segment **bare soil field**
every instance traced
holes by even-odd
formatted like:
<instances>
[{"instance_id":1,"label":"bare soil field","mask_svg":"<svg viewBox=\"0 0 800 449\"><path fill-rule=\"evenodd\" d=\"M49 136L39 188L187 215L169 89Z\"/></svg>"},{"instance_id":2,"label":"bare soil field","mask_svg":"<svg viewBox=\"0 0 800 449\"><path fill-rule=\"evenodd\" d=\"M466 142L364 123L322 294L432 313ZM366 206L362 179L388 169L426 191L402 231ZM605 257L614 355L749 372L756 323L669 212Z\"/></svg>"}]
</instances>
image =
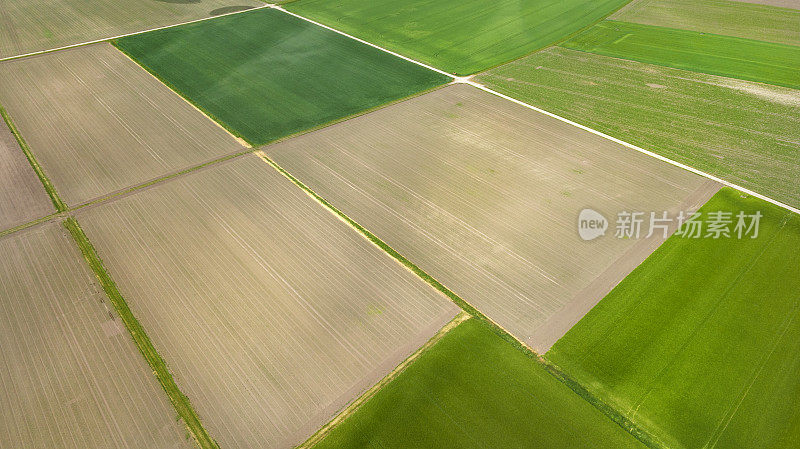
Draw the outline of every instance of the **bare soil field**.
<instances>
[{"instance_id":1,"label":"bare soil field","mask_svg":"<svg viewBox=\"0 0 800 449\"><path fill-rule=\"evenodd\" d=\"M13 135L6 125L0 118L0 232L54 212L54 207L47 194Z\"/></svg>"},{"instance_id":2,"label":"bare soil field","mask_svg":"<svg viewBox=\"0 0 800 449\"><path fill-rule=\"evenodd\" d=\"M104 43L0 63L0 100L63 199L70 205L76 205L142 182L245 149L233 137L109 44Z\"/></svg>"},{"instance_id":3,"label":"bare soil field","mask_svg":"<svg viewBox=\"0 0 800 449\"><path fill-rule=\"evenodd\" d=\"M363 237L256 156L249 155L210 167L107 203L81 210L77 217L125 299L170 367L178 385L189 397L207 429L223 448L287 448L299 444L334 416L336 412L380 379L457 314L458 308L445 297Z\"/></svg>"},{"instance_id":4,"label":"bare soil field","mask_svg":"<svg viewBox=\"0 0 800 449\"><path fill-rule=\"evenodd\" d=\"M3 0L3 12L0 16L0 58L8 57L90 41L198 19L232 11L231 6L259 6L264 4L256 0L137 0L121 2L113 0L50 0L46 1L14 0Z\"/></svg>"},{"instance_id":5,"label":"bare soil field","mask_svg":"<svg viewBox=\"0 0 800 449\"><path fill-rule=\"evenodd\" d=\"M58 223L48 223L0 238L0 297L0 427L0 447L9 448L188 448L193 447L166 396L130 338L66 230Z\"/></svg>"},{"instance_id":6,"label":"bare soil field","mask_svg":"<svg viewBox=\"0 0 800 449\"><path fill-rule=\"evenodd\" d=\"M638 248L639 240L614 238L615 217L622 211L662 212L697 207L717 190L717 186L700 177L468 85L456 85L263 149L281 166L329 202L520 339L540 350L561 335L649 253ZM595 209L610 220L607 235L589 242L582 241L577 232L578 215L583 208ZM560 311L578 303L582 304L566 322ZM551 325L553 319L566 324L561 327Z\"/></svg>"},{"instance_id":7,"label":"bare soil field","mask_svg":"<svg viewBox=\"0 0 800 449\"><path fill-rule=\"evenodd\" d=\"M608 17L613 20L717 34L792 45L800 45L800 11L791 11L773 6L793 7L788 5L793 3L795 9L800 9L800 0L775 0L739 2L727 0L635 0Z\"/></svg>"}]
</instances>

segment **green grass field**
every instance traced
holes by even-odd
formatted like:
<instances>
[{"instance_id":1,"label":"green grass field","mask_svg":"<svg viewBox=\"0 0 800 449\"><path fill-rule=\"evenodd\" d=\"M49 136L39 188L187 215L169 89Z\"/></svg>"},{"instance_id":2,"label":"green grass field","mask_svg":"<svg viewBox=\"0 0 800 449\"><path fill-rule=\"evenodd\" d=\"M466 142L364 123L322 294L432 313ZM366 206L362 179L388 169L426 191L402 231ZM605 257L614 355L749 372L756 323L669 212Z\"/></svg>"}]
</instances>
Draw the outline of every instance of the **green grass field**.
<instances>
[{"instance_id":1,"label":"green grass field","mask_svg":"<svg viewBox=\"0 0 800 449\"><path fill-rule=\"evenodd\" d=\"M800 88L800 46L787 45L685 30L614 21L604 21L587 30L562 44L566 48L687 70L795 88Z\"/></svg>"},{"instance_id":2,"label":"green grass field","mask_svg":"<svg viewBox=\"0 0 800 449\"><path fill-rule=\"evenodd\" d=\"M405 97L447 82L449 78L312 24L273 9L262 9L189 25L119 39L115 45L235 134L255 146Z\"/></svg>"},{"instance_id":3,"label":"green grass field","mask_svg":"<svg viewBox=\"0 0 800 449\"><path fill-rule=\"evenodd\" d=\"M477 76L479 81L494 89L641 147L800 208L800 190L796 187L800 166L800 91L734 79L730 79L554 47Z\"/></svg>"},{"instance_id":4,"label":"green grass field","mask_svg":"<svg viewBox=\"0 0 800 449\"><path fill-rule=\"evenodd\" d=\"M488 448L578 448L585 447L628 448L645 447L629 434L547 372L540 364L509 344L477 319L471 319L454 328L432 347L420 355L418 359L333 430L315 448Z\"/></svg>"},{"instance_id":5,"label":"green grass field","mask_svg":"<svg viewBox=\"0 0 800 449\"><path fill-rule=\"evenodd\" d=\"M700 212L729 211L762 212L758 238L689 239L672 236L560 340L545 356L581 384L673 448L800 448L800 308L800 216L754 198L743 198L741 193L725 187Z\"/></svg>"},{"instance_id":6,"label":"green grass field","mask_svg":"<svg viewBox=\"0 0 800 449\"><path fill-rule=\"evenodd\" d=\"M302 0L285 5L287 9L451 73L459 75L471 74L522 56L558 41L577 31L594 23L625 4L629 0L533 0L529 1L507 0L488 2L482 0L440 1L411 0L402 2L390 0Z\"/></svg>"}]
</instances>

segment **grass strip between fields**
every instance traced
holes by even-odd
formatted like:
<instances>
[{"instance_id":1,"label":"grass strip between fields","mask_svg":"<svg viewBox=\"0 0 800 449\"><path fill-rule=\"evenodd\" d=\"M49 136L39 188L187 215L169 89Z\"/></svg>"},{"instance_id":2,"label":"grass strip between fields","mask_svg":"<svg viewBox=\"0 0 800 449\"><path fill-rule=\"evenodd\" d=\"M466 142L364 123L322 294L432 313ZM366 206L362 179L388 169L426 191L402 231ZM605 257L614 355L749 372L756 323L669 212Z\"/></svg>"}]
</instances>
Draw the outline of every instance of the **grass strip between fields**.
<instances>
[{"instance_id":1,"label":"grass strip between fields","mask_svg":"<svg viewBox=\"0 0 800 449\"><path fill-rule=\"evenodd\" d=\"M67 206L59 196L55 188L36 159L26 142L14 124L11 118L5 109L0 104L0 114L17 141L24 153L31 166L42 183L58 213L63 212L67 210Z\"/></svg>"},{"instance_id":2,"label":"grass strip between fields","mask_svg":"<svg viewBox=\"0 0 800 449\"><path fill-rule=\"evenodd\" d=\"M75 218L70 216L63 222L80 249L85 259L98 279L103 289L117 311L139 350L147 361L179 415L183 420L194 439L202 449L219 449L218 445L201 424L200 419L187 398L180 390L174 380L165 362L158 353L140 323L135 317L122 296L113 280L106 270L95 249Z\"/></svg>"},{"instance_id":3,"label":"grass strip between fields","mask_svg":"<svg viewBox=\"0 0 800 449\"><path fill-rule=\"evenodd\" d=\"M276 163L261 150L257 150L253 154L260 158L275 169L317 201L327 208L377 246L382 249L408 269L445 295L464 311L487 324L497 335L538 363L543 364L547 371L625 430L651 449L666 449L665 445L614 408L604 402L554 365L550 363L477 309L394 249L374 234L359 224L312 190Z\"/></svg>"},{"instance_id":4,"label":"grass strip between fields","mask_svg":"<svg viewBox=\"0 0 800 449\"><path fill-rule=\"evenodd\" d=\"M415 361L419 356L438 342L449 332L460 324L473 317L469 314L463 311L458 314L435 334L424 344L403 361L381 380L348 405L329 422L322 427L302 444L296 447L296 449L310 449L323 439L338 425L354 413L360 407L369 400L384 386L393 380Z\"/></svg>"}]
</instances>

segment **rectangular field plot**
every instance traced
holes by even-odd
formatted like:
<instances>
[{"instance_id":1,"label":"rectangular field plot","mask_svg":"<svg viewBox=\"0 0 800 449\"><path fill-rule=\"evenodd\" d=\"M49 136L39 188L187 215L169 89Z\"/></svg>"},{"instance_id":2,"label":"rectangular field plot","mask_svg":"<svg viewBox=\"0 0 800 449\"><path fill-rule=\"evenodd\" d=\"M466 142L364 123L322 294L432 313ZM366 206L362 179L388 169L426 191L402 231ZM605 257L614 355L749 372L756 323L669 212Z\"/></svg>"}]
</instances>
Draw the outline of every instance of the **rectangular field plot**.
<instances>
[{"instance_id":1,"label":"rectangular field plot","mask_svg":"<svg viewBox=\"0 0 800 449\"><path fill-rule=\"evenodd\" d=\"M194 447L170 403L71 238L59 223L48 223L0 238L0 335L0 447L7 448L158 448L169 449Z\"/></svg>"},{"instance_id":2,"label":"rectangular field plot","mask_svg":"<svg viewBox=\"0 0 800 449\"><path fill-rule=\"evenodd\" d=\"M105 39L120 35L202 18L264 4L255 0L139 0L122 2L114 0L55 0L41 1L19 0L3 0L3 13L0 17L0 58L8 57L101 39Z\"/></svg>"},{"instance_id":3,"label":"rectangular field plot","mask_svg":"<svg viewBox=\"0 0 800 449\"><path fill-rule=\"evenodd\" d=\"M282 137L318 126L448 82L450 78L277 10L264 9L218 19L120 39L115 44L149 70L236 135L255 145L260 145Z\"/></svg>"},{"instance_id":4,"label":"rectangular field plot","mask_svg":"<svg viewBox=\"0 0 800 449\"><path fill-rule=\"evenodd\" d=\"M454 85L358 118L264 148L277 163L326 200L523 341L541 351L546 349L663 240L659 238L633 240L614 238L613 219L621 211L668 211L703 203L718 187L699 177L468 85ZM579 212L585 208L597 210L613 221L607 235L591 242L582 241L577 230Z\"/></svg>"},{"instance_id":5,"label":"rectangular field plot","mask_svg":"<svg viewBox=\"0 0 800 449\"><path fill-rule=\"evenodd\" d=\"M0 62L0 100L64 201L72 206L225 155L245 150L234 138L110 45L104 43L17 60Z\"/></svg>"},{"instance_id":6,"label":"rectangular field plot","mask_svg":"<svg viewBox=\"0 0 800 449\"><path fill-rule=\"evenodd\" d=\"M608 18L613 20L717 34L792 45L800 45L800 11L755 4L760 2L751 0L747 3L725 0L635 0ZM776 0L795 3L795 8L800 8L800 3L796 0Z\"/></svg>"},{"instance_id":7,"label":"rectangular field plot","mask_svg":"<svg viewBox=\"0 0 800 449\"><path fill-rule=\"evenodd\" d=\"M691 31L614 21L604 21L562 44L566 48L664 66L793 88L800 88L800 46L781 44Z\"/></svg>"},{"instance_id":8,"label":"rectangular field plot","mask_svg":"<svg viewBox=\"0 0 800 449\"><path fill-rule=\"evenodd\" d=\"M78 218L125 299L172 370L176 382L191 400L207 431L225 448L287 448L305 440L347 403L384 376L454 316L459 309L445 297L345 224L262 160L249 155L96 207L82 210Z\"/></svg>"},{"instance_id":9,"label":"rectangular field plot","mask_svg":"<svg viewBox=\"0 0 800 449\"><path fill-rule=\"evenodd\" d=\"M673 236L606 297L545 355L585 387L658 437L666 447L733 449L738 448L796 448L800 442L800 405L797 400L800 389L800 250L800 216L725 188L699 211L704 214L720 211L732 213L731 230L738 221L736 215L762 213L757 238L744 237L691 239ZM753 218L745 218L748 227Z\"/></svg>"},{"instance_id":10,"label":"rectangular field plot","mask_svg":"<svg viewBox=\"0 0 800 449\"><path fill-rule=\"evenodd\" d=\"M569 0L559 1L533 0L522 2L515 0L504 0L489 2L481 0L442 0L433 2L421 0L399 2L392 0L365 1L357 0L301 0L287 4L287 9L358 37L457 75L468 75L519 57L554 43L601 19L626 3L626 0Z\"/></svg>"},{"instance_id":11,"label":"rectangular field plot","mask_svg":"<svg viewBox=\"0 0 800 449\"><path fill-rule=\"evenodd\" d=\"M405 370L378 392L316 445L315 449L350 449L372 447L405 449L410 448L600 448L617 449L646 447L546 371L542 366L508 343L478 320L470 319L445 334L441 340L424 352Z\"/></svg>"},{"instance_id":12,"label":"rectangular field plot","mask_svg":"<svg viewBox=\"0 0 800 449\"><path fill-rule=\"evenodd\" d=\"M800 189L796 186L800 172L800 91L628 61L555 47L485 73L477 79L496 90L615 137L800 208Z\"/></svg>"},{"instance_id":13,"label":"rectangular field plot","mask_svg":"<svg viewBox=\"0 0 800 449\"><path fill-rule=\"evenodd\" d=\"M12 133L0 118L0 232L54 212L54 207L46 192Z\"/></svg>"}]
</instances>

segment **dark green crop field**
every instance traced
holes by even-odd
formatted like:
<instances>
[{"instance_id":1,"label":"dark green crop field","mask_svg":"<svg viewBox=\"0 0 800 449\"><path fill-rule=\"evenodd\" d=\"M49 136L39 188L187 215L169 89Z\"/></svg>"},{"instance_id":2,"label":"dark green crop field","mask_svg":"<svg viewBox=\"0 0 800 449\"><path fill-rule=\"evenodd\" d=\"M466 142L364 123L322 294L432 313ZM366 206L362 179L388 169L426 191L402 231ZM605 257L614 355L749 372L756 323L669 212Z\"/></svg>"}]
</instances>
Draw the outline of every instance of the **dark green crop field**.
<instances>
[{"instance_id":1,"label":"dark green crop field","mask_svg":"<svg viewBox=\"0 0 800 449\"><path fill-rule=\"evenodd\" d=\"M489 448L645 448L641 443L547 372L540 364L509 344L477 319L470 319L449 332L396 378L381 389L352 415L335 428L314 448Z\"/></svg>"},{"instance_id":2,"label":"dark green crop field","mask_svg":"<svg viewBox=\"0 0 800 449\"><path fill-rule=\"evenodd\" d=\"M599 54L699 72L795 88L800 88L800 46L795 46L699 32L615 21L604 21L562 44L563 47Z\"/></svg>"},{"instance_id":3,"label":"dark green crop field","mask_svg":"<svg viewBox=\"0 0 800 449\"><path fill-rule=\"evenodd\" d=\"M204 22L118 39L115 45L194 104L221 123L233 133L253 144L258 145L399 99L447 82L449 78L320 27L272 9L261 9Z\"/></svg>"},{"instance_id":4,"label":"dark green crop field","mask_svg":"<svg viewBox=\"0 0 800 449\"><path fill-rule=\"evenodd\" d=\"M797 183L800 164L800 91L787 88L681 70L554 47L479 75L477 80L496 90L664 156L720 177L796 207L800 207L800 190Z\"/></svg>"},{"instance_id":5,"label":"dark green crop field","mask_svg":"<svg viewBox=\"0 0 800 449\"><path fill-rule=\"evenodd\" d=\"M287 4L287 9L358 37L457 75L468 75L519 57L554 43L603 18L625 4L629 0L532 0L528 1L510 0L487 1L481 0L442 0L433 2L425 0L411 0L400 2L393 0L301 0Z\"/></svg>"},{"instance_id":6,"label":"dark green crop field","mask_svg":"<svg viewBox=\"0 0 800 449\"><path fill-rule=\"evenodd\" d=\"M547 353L546 357L592 392L673 448L800 448L800 275L800 216L725 187L701 209L702 214L724 210L736 214L740 211L750 214L762 212L757 238L690 239L672 236L595 307Z\"/></svg>"}]
</instances>

